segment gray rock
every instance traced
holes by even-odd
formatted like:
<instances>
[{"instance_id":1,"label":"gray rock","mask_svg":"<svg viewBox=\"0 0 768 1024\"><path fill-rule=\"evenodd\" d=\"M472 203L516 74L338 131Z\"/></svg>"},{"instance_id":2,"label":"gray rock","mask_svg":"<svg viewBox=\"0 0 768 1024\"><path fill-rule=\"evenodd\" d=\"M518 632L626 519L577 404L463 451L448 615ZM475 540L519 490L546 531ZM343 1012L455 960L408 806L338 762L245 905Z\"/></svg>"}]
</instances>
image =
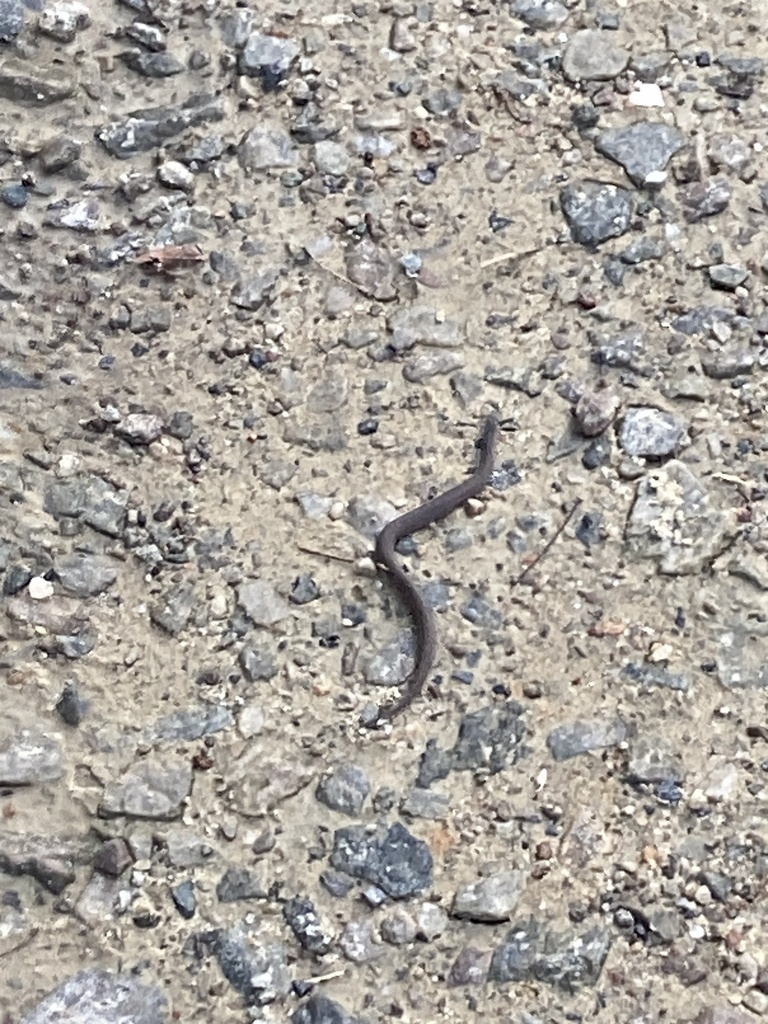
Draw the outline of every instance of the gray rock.
<instances>
[{"instance_id":1,"label":"gray rock","mask_svg":"<svg viewBox=\"0 0 768 1024\"><path fill-rule=\"evenodd\" d=\"M88 198L67 206L56 212L50 222L55 226L66 228L80 232L94 232L100 230L102 219L101 208L98 202L92 198Z\"/></svg>"},{"instance_id":2,"label":"gray rock","mask_svg":"<svg viewBox=\"0 0 768 1024\"><path fill-rule=\"evenodd\" d=\"M66 592L78 597L92 597L104 592L116 581L118 573L114 563L107 557L77 552L56 561L55 566L56 577L62 587Z\"/></svg>"},{"instance_id":3,"label":"gray rock","mask_svg":"<svg viewBox=\"0 0 768 1024\"><path fill-rule=\"evenodd\" d=\"M567 78L575 82L582 80L608 80L614 78L627 68L630 58L630 53L616 43L614 34L607 31L584 29L573 34L563 54L563 71Z\"/></svg>"},{"instance_id":4,"label":"gray rock","mask_svg":"<svg viewBox=\"0 0 768 1024\"><path fill-rule=\"evenodd\" d=\"M130 315L130 331L135 334L157 334L169 331L171 324L171 311L166 307L144 307L132 311Z\"/></svg>"},{"instance_id":5,"label":"gray rock","mask_svg":"<svg viewBox=\"0 0 768 1024\"><path fill-rule=\"evenodd\" d=\"M568 9L558 0L513 0L511 7L511 13L528 24L531 28L545 30L557 28L568 19Z\"/></svg>"},{"instance_id":6,"label":"gray rock","mask_svg":"<svg viewBox=\"0 0 768 1024\"><path fill-rule=\"evenodd\" d=\"M287 76L291 66L301 52L298 44L291 39L266 35L256 32L249 36L239 62L241 72L246 75L260 78L265 91L270 91L278 88Z\"/></svg>"},{"instance_id":7,"label":"gray rock","mask_svg":"<svg viewBox=\"0 0 768 1024\"><path fill-rule=\"evenodd\" d=\"M345 266L348 279L365 295L383 302L392 301L397 298L398 292L395 284L396 264L389 253L366 241L361 241L345 253Z\"/></svg>"},{"instance_id":8,"label":"gray rock","mask_svg":"<svg viewBox=\"0 0 768 1024\"><path fill-rule=\"evenodd\" d=\"M162 436L164 425L164 419L157 415L146 413L129 413L116 423L114 428L115 434L134 446L147 446L156 441Z\"/></svg>"},{"instance_id":9,"label":"gray rock","mask_svg":"<svg viewBox=\"0 0 768 1024\"><path fill-rule=\"evenodd\" d=\"M37 64L19 58L7 52L0 54L0 97L22 104L36 106L45 106L56 103L73 95L77 83L73 78L57 65L45 62Z\"/></svg>"},{"instance_id":10,"label":"gray rock","mask_svg":"<svg viewBox=\"0 0 768 1024\"><path fill-rule=\"evenodd\" d=\"M465 361L463 357L455 352L438 351L419 355L409 360L403 368L403 378L410 383L420 384L439 376L446 376L464 367Z\"/></svg>"},{"instance_id":11,"label":"gray rock","mask_svg":"<svg viewBox=\"0 0 768 1024\"><path fill-rule=\"evenodd\" d=\"M364 771L353 763L346 762L336 766L330 773L321 780L315 792L318 801L336 812L358 817L370 792L370 783Z\"/></svg>"},{"instance_id":12,"label":"gray rock","mask_svg":"<svg viewBox=\"0 0 768 1024\"><path fill-rule=\"evenodd\" d=\"M124 523L127 494L101 478L87 474L80 474L70 478L50 482L45 488L45 510L58 518L82 518L85 523L100 532L116 538L121 534Z\"/></svg>"},{"instance_id":13,"label":"gray rock","mask_svg":"<svg viewBox=\"0 0 768 1024\"><path fill-rule=\"evenodd\" d=\"M716 657L719 683L727 689L762 689L768 686L768 666L764 655L765 645L765 632L739 622L733 622L719 634L716 649Z\"/></svg>"},{"instance_id":14,"label":"gray rock","mask_svg":"<svg viewBox=\"0 0 768 1024\"><path fill-rule=\"evenodd\" d=\"M256 762L242 765L243 776L235 791L235 807L242 814L249 817L260 817L272 810L313 782L316 776L315 768L299 761L283 760L277 762L264 760L262 752L257 748L257 752L260 756Z\"/></svg>"},{"instance_id":15,"label":"gray rock","mask_svg":"<svg viewBox=\"0 0 768 1024\"><path fill-rule=\"evenodd\" d=\"M586 246L596 246L607 240L624 234L629 228L634 211L634 200L628 191L617 186L584 180L565 187L560 194L560 205L569 227L574 241Z\"/></svg>"},{"instance_id":16,"label":"gray rock","mask_svg":"<svg viewBox=\"0 0 768 1024\"><path fill-rule=\"evenodd\" d=\"M13 41L20 33L24 24L24 5L22 0L0 0L0 42L8 43Z\"/></svg>"},{"instance_id":17,"label":"gray rock","mask_svg":"<svg viewBox=\"0 0 768 1024\"><path fill-rule=\"evenodd\" d=\"M139 152L149 151L163 145L166 141L191 128L223 119L225 115L225 108L222 99L209 94L194 94L178 106L165 106L134 111L125 120L115 121L101 127L96 131L96 138L112 156L122 159L127 159Z\"/></svg>"},{"instance_id":18,"label":"gray rock","mask_svg":"<svg viewBox=\"0 0 768 1024\"><path fill-rule=\"evenodd\" d=\"M416 940L417 928L415 920L403 907L395 906L392 911L382 918L380 925L380 933L385 942L395 946L408 944Z\"/></svg>"},{"instance_id":19,"label":"gray rock","mask_svg":"<svg viewBox=\"0 0 768 1024\"><path fill-rule=\"evenodd\" d=\"M178 635L187 625L198 602L193 585L189 583L185 583L173 587L150 607L150 619L157 626L172 636Z\"/></svg>"},{"instance_id":20,"label":"gray rock","mask_svg":"<svg viewBox=\"0 0 768 1024\"><path fill-rule=\"evenodd\" d=\"M39 390L44 387L43 381L35 377L31 377L14 368L6 365L0 366L0 389L16 389Z\"/></svg>"},{"instance_id":21,"label":"gray rock","mask_svg":"<svg viewBox=\"0 0 768 1024\"><path fill-rule=\"evenodd\" d=\"M525 888L525 877L522 871L510 870L483 878L478 881L459 888L455 893L451 909L451 916L461 919L485 923L495 923L510 920Z\"/></svg>"},{"instance_id":22,"label":"gray rock","mask_svg":"<svg viewBox=\"0 0 768 1024\"><path fill-rule=\"evenodd\" d=\"M402 353L419 344L440 348L459 348L465 340L465 331L457 319L439 317L436 307L422 303L411 306L404 306L392 314L387 320L387 326L390 333L388 344L395 352Z\"/></svg>"},{"instance_id":23,"label":"gray rock","mask_svg":"<svg viewBox=\"0 0 768 1024\"><path fill-rule=\"evenodd\" d=\"M130 69L147 78L164 78L176 75L184 71L185 67L183 63L167 52L149 52L136 50L119 53L118 58Z\"/></svg>"},{"instance_id":24,"label":"gray rock","mask_svg":"<svg viewBox=\"0 0 768 1024\"><path fill-rule=\"evenodd\" d=\"M657 665L641 663L628 663L622 670L622 675L634 682L644 686L659 686L681 692L687 691L690 685L690 677L688 673L674 673Z\"/></svg>"},{"instance_id":25,"label":"gray rock","mask_svg":"<svg viewBox=\"0 0 768 1024\"><path fill-rule=\"evenodd\" d=\"M427 843L417 839L399 822L388 827L381 825L374 830L364 826L351 826L337 830L334 835L334 847L331 859L332 866L356 878L371 882L379 887L393 899L405 899L431 886L433 878L433 859Z\"/></svg>"},{"instance_id":26,"label":"gray rock","mask_svg":"<svg viewBox=\"0 0 768 1024\"><path fill-rule=\"evenodd\" d=\"M599 390L589 390L584 392L574 408L574 418L582 434L586 437L595 437L603 433L613 421L620 407L621 402L619 397L609 389L605 388Z\"/></svg>"},{"instance_id":27,"label":"gray rock","mask_svg":"<svg viewBox=\"0 0 768 1024\"><path fill-rule=\"evenodd\" d=\"M269 583L261 580L247 580L238 587L238 603L248 617L258 626L268 627L291 615L290 607Z\"/></svg>"},{"instance_id":28,"label":"gray rock","mask_svg":"<svg viewBox=\"0 0 768 1024\"><path fill-rule=\"evenodd\" d=\"M160 987L143 983L131 974L112 973L99 969L87 969L72 976L56 988L23 1019L21 1024L53 1024L59 1022L70 1024L167 1024L171 1018L165 994Z\"/></svg>"},{"instance_id":29,"label":"gray rock","mask_svg":"<svg viewBox=\"0 0 768 1024\"><path fill-rule=\"evenodd\" d=\"M273 168L292 168L298 165L298 152L290 136L284 129L281 123L262 120L248 132L239 143L237 151L239 164L247 172L261 171Z\"/></svg>"},{"instance_id":30,"label":"gray rock","mask_svg":"<svg viewBox=\"0 0 768 1024\"><path fill-rule=\"evenodd\" d=\"M281 944L264 942L248 930L245 925L241 924L229 929L216 929L197 936L195 945L214 953L225 979L242 995L246 1005L263 1006L288 995L291 990L292 977L288 962L288 952Z\"/></svg>"},{"instance_id":31,"label":"gray rock","mask_svg":"<svg viewBox=\"0 0 768 1024\"><path fill-rule=\"evenodd\" d=\"M38 18L37 27L40 32L53 38L62 43L70 43L74 41L78 33L89 27L91 23L90 13L87 6L79 0L55 0L46 4Z\"/></svg>"},{"instance_id":32,"label":"gray rock","mask_svg":"<svg viewBox=\"0 0 768 1024\"><path fill-rule=\"evenodd\" d=\"M431 942L444 933L448 926L448 915L444 909L434 903L426 902L420 906L417 917L417 937L426 942Z\"/></svg>"},{"instance_id":33,"label":"gray rock","mask_svg":"<svg viewBox=\"0 0 768 1024\"><path fill-rule=\"evenodd\" d=\"M63 750L57 734L50 735L42 729L37 727L25 728L6 711L0 723L0 786L36 785L47 782L53 782L61 778L65 770Z\"/></svg>"},{"instance_id":34,"label":"gray rock","mask_svg":"<svg viewBox=\"0 0 768 1024\"><path fill-rule=\"evenodd\" d=\"M321 956L330 950L334 940L334 933L322 920L313 902L307 898L295 897L286 901L283 907L283 916L302 947L312 953Z\"/></svg>"},{"instance_id":35,"label":"gray rock","mask_svg":"<svg viewBox=\"0 0 768 1024\"><path fill-rule=\"evenodd\" d=\"M238 662L247 681L251 682L264 681L273 678L279 672L279 666L271 650L263 646L256 647L253 643L242 648L238 657Z\"/></svg>"},{"instance_id":36,"label":"gray rock","mask_svg":"<svg viewBox=\"0 0 768 1024\"><path fill-rule=\"evenodd\" d=\"M503 706L493 705L464 716L460 724L458 736L453 748L441 750L433 739L429 741L421 762L416 786L428 788L433 781L446 777L453 770L480 770L495 774L514 762L518 747L525 733L525 728L522 720L523 708L511 700Z\"/></svg>"},{"instance_id":37,"label":"gray rock","mask_svg":"<svg viewBox=\"0 0 768 1024\"><path fill-rule=\"evenodd\" d=\"M678 194L679 200L683 208L685 220L690 223L696 223L706 218L719 214L728 206L732 192L732 187L726 178L712 178L702 182L694 182L682 188Z\"/></svg>"},{"instance_id":38,"label":"gray rock","mask_svg":"<svg viewBox=\"0 0 768 1024\"><path fill-rule=\"evenodd\" d=\"M171 897L176 908L184 920L189 920L193 918L196 912L197 906L197 898L195 890L195 884L193 880L189 879L176 885L171 888Z\"/></svg>"},{"instance_id":39,"label":"gray rock","mask_svg":"<svg viewBox=\"0 0 768 1024\"><path fill-rule=\"evenodd\" d=\"M755 368L756 356L753 352L747 349L727 351L720 351L708 354L702 354L701 361L702 370L707 377L716 380L731 380L737 377L751 374Z\"/></svg>"},{"instance_id":40,"label":"gray rock","mask_svg":"<svg viewBox=\"0 0 768 1024\"><path fill-rule=\"evenodd\" d=\"M261 878L247 868L233 866L227 869L217 885L216 892L218 900L222 903L230 903L259 898L267 898L268 890Z\"/></svg>"},{"instance_id":41,"label":"gray rock","mask_svg":"<svg viewBox=\"0 0 768 1024\"><path fill-rule=\"evenodd\" d=\"M448 988L461 987L472 984L482 984L486 981L491 961L491 951L468 946L462 949L452 965L447 980Z\"/></svg>"},{"instance_id":42,"label":"gray rock","mask_svg":"<svg viewBox=\"0 0 768 1024\"><path fill-rule=\"evenodd\" d=\"M682 419L670 413L651 407L635 407L628 410L623 420L619 433L619 442L624 452L630 456L653 457L667 456L676 452L687 430L687 424Z\"/></svg>"},{"instance_id":43,"label":"gray rock","mask_svg":"<svg viewBox=\"0 0 768 1024\"><path fill-rule=\"evenodd\" d=\"M114 838L104 842L96 853L93 862L94 869L104 875L114 878L120 877L127 868L133 864L135 859L128 843L122 838Z\"/></svg>"},{"instance_id":44,"label":"gray rock","mask_svg":"<svg viewBox=\"0 0 768 1024\"><path fill-rule=\"evenodd\" d=\"M182 869L201 866L205 864L215 856L216 852L204 838L189 832L186 826L182 828L176 827L170 828L162 834L166 846L169 863L174 867Z\"/></svg>"},{"instance_id":45,"label":"gray rock","mask_svg":"<svg viewBox=\"0 0 768 1024\"><path fill-rule=\"evenodd\" d=\"M178 711L160 719L155 723L146 727L143 733L143 740L148 746L160 741L190 741L228 729L233 725L234 720L231 712L228 708L218 705L202 705L202 706Z\"/></svg>"},{"instance_id":46,"label":"gray rock","mask_svg":"<svg viewBox=\"0 0 768 1024\"><path fill-rule=\"evenodd\" d=\"M728 291L732 291L746 282L749 276L749 271L743 266L721 263L708 267L708 274L710 281L715 287Z\"/></svg>"},{"instance_id":47,"label":"gray rock","mask_svg":"<svg viewBox=\"0 0 768 1024\"><path fill-rule=\"evenodd\" d=\"M421 818L429 820L444 820L448 817L450 809L450 797L419 787L413 787L400 805L400 811L406 818Z\"/></svg>"},{"instance_id":48,"label":"gray rock","mask_svg":"<svg viewBox=\"0 0 768 1024\"><path fill-rule=\"evenodd\" d=\"M594 986L598 981L611 944L611 936L607 930L597 927L582 935L548 934L544 925L531 918L512 927L504 944L495 950L489 971L489 980L500 982L538 981L552 985L570 993L581 985Z\"/></svg>"},{"instance_id":49,"label":"gray rock","mask_svg":"<svg viewBox=\"0 0 768 1024\"><path fill-rule=\"evenodd\" d=\"M547 738L547 745L555 761L562 761L588 752L613 746L623 741L627 735L627 725L619 718L607 721L598 719L593 721L575 720L557 727L550 732Z\"/></svg>"},{"instance_id":50,"label":"gray rock","mask_svg":"<svg viewBox=\"0 0 768 1024\"><path fill-rule=\"evenodd\" d=\"M373 922L366 919L348 921L338 938L338 945L346 959L356 964L364 964L369 963L381 957L383 951L381 946L377 944ZM369 901L375 906L379 905L384 894L376 888Z\"/></svg>"},{"instance_id":51,"label":"gray rock","mask_svg":"<svg viewBox=\"0 0 768 1024\"><path fill-rule=\"evenodd\" d=\"M704 334L710 334L721 325L730 326L734 320L732 312L722 307L716 306L698 306L676 318L672 323L672 328L676 331L687 335Z\"/></svg>"},{"instance_id":52,"label":"gray rock","mask_svg":"<svg viewBox=\"0 0 768 1024\"><path fill-rule=\"evenodd\" d=\"M82 697L76 684L68 680L55 707L58 714L66 724L75 727L80 725L90 708L90 702Z\"/></svg>"},{"instance_id":53,"label":"gray rock","mask_svg":"<svg viewBox=\"0 0 768 1024\"><path fill-rule=\"evenodd\" d=\"M70 839L61 837L32 835L1 830L0 835L0 870L11 876L27 875L34 878L52 893L59 894L76 880L76 866L90 863L93 843L86 839Z\"/></svg>"},{"instance_id":54,"label":"gray rock","mask_svg":"<svg viewBox=\"0 0 768 1024\"><path fill-rule=\"evenodd\" d=\"M349 153L343 144L329 140L324 140L315 144L313 152L315 167L319 173L332 175L338 177L347 173L350 160Z\"/></svg>"},{"instance_id":55,"label":"gray rock","mask_svg":"<svg viewBox=\"0 0 768 1024\"><path fill-rule=\"evenodd\" d=\"M675 128L661 122L637 122L629 126L610 129L599 135L595 141L597 150L623 167L634 184L641 187L647 183L649 175L664 171L671 157L685 145L685 137Z\"/></svg>"},{"instance_id":56,"label":"gray rock","mask_svg":"<svg viewBox=\"0 0 768 1024\"><path fill-rule=\"evenodd\" d=\"M231 292L231 300L234 305L247 310L256 311L266 302L281 277L281 269L276 266L270 267L259 273L253 274L234 285Z\"/></svg>"},{"instance_id":57,"label":"gray rock","mask_svg":"<svg viewBox=\"0 0 768 1024\"><path fill-rule=\"evenodd\" d=\"M322 994L313 994L306 1002L294 1011L291 1017L292 1024L367 1024L367 1020L351 1014L340 1004Z\"/></svg>"},{"instance_id":58,"label":"gray rock","mask_svg":"<svg viewBox=\"0 0 768 1024\"><path fill-rule=\"evenodd\" d=\"M184 803L191 791L193 778L191 765L187 759L168 757L150 757L136 762L119 778L106 785L99 808L99 815L109 818L119 816L165 821L176 819L181 815Z\"/></svg>"},{"instance_id":59,"label":"gray rock","mask_svg":"<svg viewBox=\"0 0 768 1024\"><path fill-rule=\"evenodd\" d=\"M668 741L662 737L645 734L635 738L631 745L626 774L628 781L633 784L656 784L671 781L679 783L685 779L685 770L680 753L669 749Z\"/></svg>"},{"instance_id":60,"label":"gray rock","mask_svg":"<svg viewBox=\"0 0 768 1024\"><path fill-rule=\"evenodd\" d=\"M638 484L636 498L625 527L624 540L627 554L635 558L656 560L660 573L688 575L698 572L722 552L738 531L735 511L713 507L701 483L684 463L674 460L646 475Z\"/></svg>"}]
</instances>

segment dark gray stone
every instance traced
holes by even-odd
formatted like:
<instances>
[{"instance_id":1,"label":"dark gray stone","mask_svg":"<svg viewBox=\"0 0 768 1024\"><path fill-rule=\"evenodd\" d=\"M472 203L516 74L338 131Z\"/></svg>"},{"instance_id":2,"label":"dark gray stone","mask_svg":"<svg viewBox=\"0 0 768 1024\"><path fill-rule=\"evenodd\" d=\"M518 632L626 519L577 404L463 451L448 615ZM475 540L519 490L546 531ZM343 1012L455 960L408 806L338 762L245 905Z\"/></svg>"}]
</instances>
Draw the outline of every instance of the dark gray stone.
<instances>
[{"instance_id":1,"label":"dark gray stone","mask_svg":"<svg viewBox=\"0 0 768 1024\"><path fill-rule=\"evenodd\" d=\"M190 879L176 885L171 890L171 894L174 905L184 919L188 920L194 917L197 906L197 900L194 881Z\"/></svg>"},{"instance_id":2,"label":"dark gray stone","mask_svg":"<svg viewBox=\"0 0 768 1024\"><path fill-rule=\"evenodd\" d=\"M291 1017L292 1024L367 1024L366 1019L350 1014L342 1005L327 997L320 994L314 994L303 1004L294 1011Z\"/></svg>"},{"instance_id":3,"label":"dark gray stone","mask_svg":"<svg viewBox=\"0 0 768 1024\"><path fill-rule=\"evenodd\" d=\"M259 898L266 898L268 894L267 889L260 877L248 869L234 866L227 869L217 885L216 892L217 897L221 903L230 903Z\"/></svg>"},{"instance_id":4,"label":"dark gray stone","mask_svg":"<svg viewBox=\"0 0 768 1024\"><path fill-rule=\"evenodd\" d=\"M590 247L596 246L609 239L622 235L629 229L634 210L634 200L628 191L617 186L589 181L583 181L565 187L560 194L560 205L570 229L573 240L578 243Z\"/></svg>"},{"instance_id":5,"label":"dark gray stone","mask_svg":"<svg viewBox=\"0 0 768 1024\"><path fill-rule=\"evenodd\" d=\"M195 937L195 946L211 952L215 955L223 974L229 983L242 994L246 1005L263 1006L285 996L291 991L292 980L287 951L281 944L262 942L242 924L228 929L216 929Z\"/></svg>"},{"instance_id":6,"label":"dark gray stone","mask_svg":"<svg viewBox=\"0 0 768 1024\"><path fill-rule=\"evenodd\" d=\"M328 952L333 944L334 934L322 921L318 912L313 902L307 898L295 897L286 901L283 907L283 916L303 948L316 955L322 955Z\"/></svg>"},{"instance_id":7,"label":"dark gray stone","mask_svg":"<svg viewBox=\"0 0 768 1024\"><path fill-rule=\"evenodd\" d=\"M363 826L352 826L337 830L334 835L334 848L331 858L332 866L345 872L355 878L372 882L393 899L405 899L431 886L433 878L433 859L427 843L417 839L399 822L388 827L381 825L374 830Z\"/></svg>"},{"instance_id":8,"label":"dark gray stone","mask_svg":"<svg viewBox=\"0 0 768 1024\"><path fill-rule=\"evenodd\" d=\"M370 783L364 771L353 763L343 763L336 766L319 784L315 793L317 800L334 811L358 817L370 792Z\"/></svg>"},{"instance_id":9,"label":"dark gray stone","mask_svg":"<svg viewBox=\"0 0 768 1024\"><path fill-rule=\"evenodd\" d=\"M111 122L97 130L96 138L112 156L122 159L127 159L139 152L152 150L162 145L168 140L190 128L220 120L225 116L225 108L222 99L209 94L194 94L178 106L165 106L134 111L123 120Z\"/></svg>"},{"instance_id":10,"label":"dark gray stone","mask_svg":"<svg viewBox=\"0 0 768 1024\"><path fill-rule=\"evenodd\" d=\"M571 993L583 985L593 986L597 983L611 944L611 937L608 931L597 927L582 935L576 935L547 933L544 925L531 918L516 925L509 931L506 942L495 950L489 972L489 980L500 982L538 981L549 984Z\"/></svg>"},{"instance_id":11,"label":"dark gray stone","mask_svg":"<svg viewBox=\"0 0 768 1024\"><path fill-rule=\"evenodd\" d=\"M677 129L664 123L637 122L629 126L609 129L597 137L595 144L598 151L622 166L635 185L643 187L648 180L648 176L664 171L671 157L685 145L685 138Z\"/></svg>"}]
</instances>

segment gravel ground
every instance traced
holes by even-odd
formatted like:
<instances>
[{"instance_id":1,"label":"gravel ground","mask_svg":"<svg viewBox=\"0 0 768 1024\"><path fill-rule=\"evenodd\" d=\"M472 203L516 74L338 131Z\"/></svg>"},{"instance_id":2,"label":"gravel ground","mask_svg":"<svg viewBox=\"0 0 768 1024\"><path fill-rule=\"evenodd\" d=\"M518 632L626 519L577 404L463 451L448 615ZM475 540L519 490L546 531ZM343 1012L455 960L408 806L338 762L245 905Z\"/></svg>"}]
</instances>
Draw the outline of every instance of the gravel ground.
<instances>
[{"instance_id":1,"label":"gravel ground","mask_svg":"<svg viewBox=\"0 0 768 1024\"><path fill-rule=\"evenodd\" d=\"M758 3L439 0L247 5L226 0L0 0L0 143L3 258L0 264L0 667L0 1020L5 1024L151 1024L293 1020L294 1024L489 1019L510 1024L580 1022L743 1024L768 1016L765 641L768 628L766 367L768 363L766 92L768 9ZM428 693L385 729L363 729L359 719L395 693L413 660L414 641L400 600L378 581L369 552L383 523L461 480L472 468L480 420L492 412L504 422L494 478L481 500L400 547L438 618L440 645Z\"/></svg>"}]
</instances>

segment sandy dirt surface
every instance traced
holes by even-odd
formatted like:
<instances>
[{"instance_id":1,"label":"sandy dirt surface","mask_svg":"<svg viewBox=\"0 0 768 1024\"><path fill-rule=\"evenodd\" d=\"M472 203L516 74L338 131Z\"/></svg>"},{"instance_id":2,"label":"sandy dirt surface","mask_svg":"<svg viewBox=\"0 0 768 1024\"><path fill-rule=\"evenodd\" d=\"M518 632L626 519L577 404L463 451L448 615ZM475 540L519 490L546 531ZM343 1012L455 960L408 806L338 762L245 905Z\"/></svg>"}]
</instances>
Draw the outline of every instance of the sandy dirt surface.
<instances>
[{"instance_id":1,"label":"sandy dirt surface","mask_svg":"<svg viewBox=\"0 0 768 1024\"><path fill-rule=\"evenodd\" d=\"M768 627L766 375L768 360L766 85L768 10L760 3L519 0L245 3L162 0L0 0L0 505L0 1019L5 1024L293 1021L297 1024L458 1021L746 1024L768 1015L765 646ZM502 420L494 479L480 500L402 545L401 555L435 611L440 642L427 693L385 729L360 725L409 672L415 645L401 601L376 575L371 544L384 523L470 473L483 416Z\"/></svg>"}]
</instances>

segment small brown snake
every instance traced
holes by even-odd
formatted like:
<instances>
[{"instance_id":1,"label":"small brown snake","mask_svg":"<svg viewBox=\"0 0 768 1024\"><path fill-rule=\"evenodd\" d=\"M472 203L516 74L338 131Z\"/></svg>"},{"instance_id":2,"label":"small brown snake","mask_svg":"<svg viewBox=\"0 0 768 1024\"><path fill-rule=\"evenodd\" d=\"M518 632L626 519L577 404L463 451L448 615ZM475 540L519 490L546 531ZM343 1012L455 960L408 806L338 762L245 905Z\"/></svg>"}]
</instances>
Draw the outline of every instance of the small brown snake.
<instances>
[{"instance_id":1,"label":"small brown snake","mask_svg":"<svg viewBox=\"0 0 768 1024\"><path fill-rule=\"evenodd\" d=\"M381 530L376 539L375 558L380 577L396 589L410 613L415 627L416 643L415 666L403 684L403 691L400 697L378 709L377 721L390 721L410 706L420 694L434 661L437 645L437 632L433 612L407 572L395 560L395 545L402 539L446 517L469 499L478 496L490 481L493 472L495 448L499 425L496 417L488 416L484 422L481 435L475 443L480 452L478 465L470 477L418 507L392 520Z\"/></svg>"}]
</instances>

